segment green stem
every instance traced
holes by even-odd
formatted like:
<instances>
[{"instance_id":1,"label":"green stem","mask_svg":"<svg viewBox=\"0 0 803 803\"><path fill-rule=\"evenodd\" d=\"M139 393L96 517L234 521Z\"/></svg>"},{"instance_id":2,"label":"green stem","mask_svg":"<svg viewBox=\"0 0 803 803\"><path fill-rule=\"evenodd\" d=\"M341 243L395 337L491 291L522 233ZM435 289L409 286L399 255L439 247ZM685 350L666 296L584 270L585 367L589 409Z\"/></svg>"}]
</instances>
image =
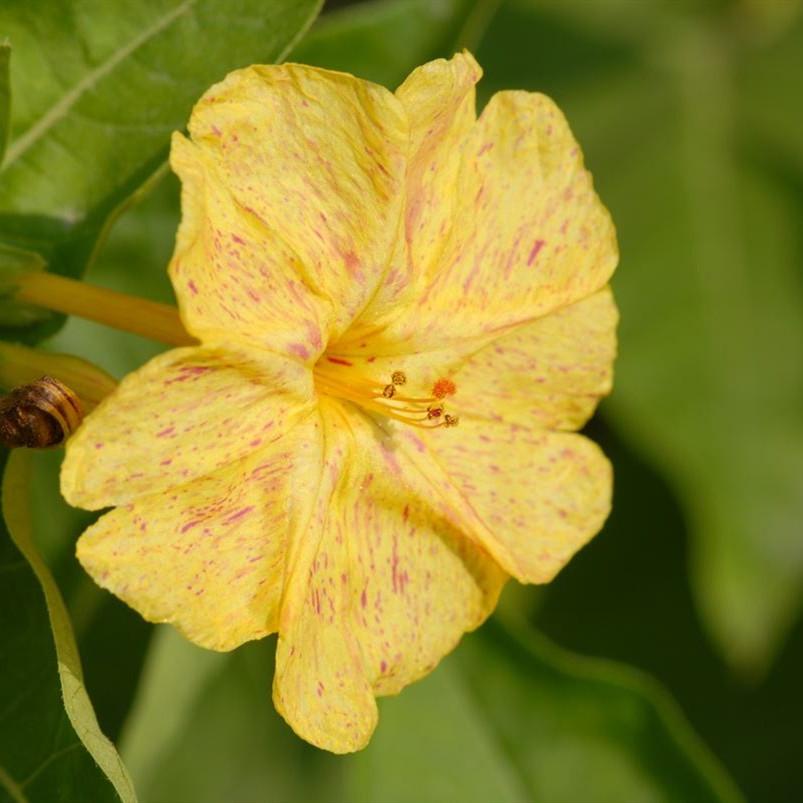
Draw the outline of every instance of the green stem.
<instances>
[{"instance_id":1,"label":"green stem","mask_svg":"<svg viewBox=\"0 0 803 803\"><path fill-rule=\"evenodd\" d=\"M12 298L16 301L70 315L74 315L167 344L177 346L195 345L197 341L186 331L175 307L154 302L68 278L47 271L30 271L18 274L13 280Z\"/></svg>"}]
</instances>

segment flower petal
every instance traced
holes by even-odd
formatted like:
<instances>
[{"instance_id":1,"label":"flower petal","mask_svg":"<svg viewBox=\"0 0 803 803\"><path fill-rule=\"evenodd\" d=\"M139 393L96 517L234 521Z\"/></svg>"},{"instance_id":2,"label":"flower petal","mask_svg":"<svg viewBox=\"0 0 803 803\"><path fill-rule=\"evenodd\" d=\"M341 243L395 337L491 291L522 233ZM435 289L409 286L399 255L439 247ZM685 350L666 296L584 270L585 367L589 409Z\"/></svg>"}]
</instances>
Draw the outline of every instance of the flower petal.
<instances>
[{"instance_id":1,"label":"flower petal","mask_svg":"<svg viewBox=\"0 0 803 803\"><path fill-rule=\"evenodd\" d=\"M87 419L68 442L61 477L62 492L69 503L90 510L116 505L188 482L235 461L281 435L311 407L312 388L310 372L296 362L263 352L258 363L230 348L194 347L168 351L126 377Z\"/></svg>"},{"instance_id":2,"label":"flower petal","mask_svg":"<svg viewBox=\"0 0 803 803\"><path fill-rule=\"evenodd\" d=\"M448 406L464 420L468 416L522 424L531 428L574 430L580 428L592 414L600 399L610 392L616 348L616 328L618 314L610 289L606 289L533 322L519 326L468 357L452 375L458 390Z\"/></svg>"},{"instance_id":3,"label":"flower petal","mask_svg":"<svg viewBox=\"0 0 803 803\"><path fill-rule=\"evenodd\" d=\"M306 463L318 447L314 432L304 421L281 438L236 463L174 489L140 498L101 517L78 541L77 554L81 563L98 584L117 595L149 621L174 623L191 641L210 649L229 650L250 639L260 638L277 629L288 536L295 518L306 518L312 503L308 477L311 473Z\"/></svg>"},{"instance_id":4,"label":"flower petal","mask_svg":"<svg viewBox=\"0 0 803 803\"><path fill-rule=\"evenodd\" d=\"M278 66L255 66L234 72L204 95L194 109L189 125L192 142L175 137L171 162L184 183L182 224L170 272L188 330L203 339L216 332L227 331L268 348L314 360L330 337L342 332L374 292L387 270L401 214L408 133L406 116L395 96L381 87L341 73L290 64Z\"/></svg>"},{"instance_id":5,"label":"flower petal","mask_svg":"<svg viewBox=\"0 0 803 803\"><path fill-rule=\"evenodd\" d=\"M439 256L445 245L444 233L450 230L458 199L454 190L460 168L462 149L476 120L474 87L483 72L469 52L456 54L451 60L438 59L425 64L413 71L395 93L409 118L410 136L408 164L405 186L406 199L400 236L397 241L391 270L366 309L345 336L351 342L357 341L396 316L398 304L412 303L440 268Z\"/></svg>"},{"instance_id":6,"label":"flower petal","mask_svg":"<svg viewBox=\"0 0 803 803\"><path fill-rule=\"evenodd\" d=\"M423 485L430 488L440 513L483 546L505 570L524 583L544 583L550 581L578 549L600 530L610 510L612 479L611 466L596 444L580 435L531 429L523 425L469 418L454 429L412 432L408 426L394 427L401 448L417 466Z\"/></svg>"},{"instance_id":7,"label":"flower petal","mask_svg":"<svg viewBox=\"0 0 803 803\"><path fill-rule=\"evenodd\" d=\"M277 708L302 738L334 752L349 752L365 746L376 723L375 694L393 694L432 669L466 631L479 625L493 609L505 576L488 556L432 510L427 498L413 492L405 480L412 466L395 452L395 445L363 415L350 406L327 402L323 406L327 446L322 486L315 516L295 544L280 627L274 695Z\"/></svg>"},{"instance_id":8,"label":"flower petal","mask_svg":"<svg viewBox=\"0 0 803 803\"><path fill-rule=\"evenodd\" d=\"M441 200L450 211L451 228L442 234L444 245L430 249L437 258L437 272L415 301L369 343L386 354L431 350L532 320L589 295L606 284L618 260L615 233L610 217L593 191L591 179L583 166L582 155L560 110L544 95L522 92L500 92L491 99L463 146L460 172L449 199ZM352 353L358 353L362 344L352 343Z\"/></svg>"}]
</instances>

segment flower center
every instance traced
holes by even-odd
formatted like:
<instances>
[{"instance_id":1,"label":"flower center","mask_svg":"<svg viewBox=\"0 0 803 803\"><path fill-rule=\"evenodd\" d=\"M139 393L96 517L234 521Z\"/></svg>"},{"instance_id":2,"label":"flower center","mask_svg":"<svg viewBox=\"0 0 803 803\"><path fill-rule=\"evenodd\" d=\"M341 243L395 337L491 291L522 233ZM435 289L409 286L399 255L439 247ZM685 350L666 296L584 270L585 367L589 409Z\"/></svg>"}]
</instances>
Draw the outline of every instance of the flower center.
<instances>
[{"instance_id":1,"label":"flower center","mask_svg":"<svg viewBox=\"0 0 803 803\"><path fill-rule=\"evenodd\" d=\"M405 372L398 370L392 372L387 382L377 381L372 377L364 375L350 360L326 355L315 365L314 374L316 386L321 393L352 402L366 409L413 426L425 428L456 427L460 419L446 411L446 399L456 392L455 382L446 378L439 379L434 383L429 396L415 396L405 391L404 387L408 382ZM350 369L347 373L336 366L346 366Z\"/></svg>"}]
</instances>

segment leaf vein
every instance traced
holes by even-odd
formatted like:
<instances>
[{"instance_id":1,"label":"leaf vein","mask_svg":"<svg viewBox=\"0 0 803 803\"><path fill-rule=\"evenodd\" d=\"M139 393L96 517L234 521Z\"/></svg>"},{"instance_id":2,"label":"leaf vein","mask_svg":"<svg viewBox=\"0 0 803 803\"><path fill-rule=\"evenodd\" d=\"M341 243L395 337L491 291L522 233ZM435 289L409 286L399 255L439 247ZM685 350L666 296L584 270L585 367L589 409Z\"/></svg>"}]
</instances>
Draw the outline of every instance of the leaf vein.
<instances>
[{"instance_id":1,"label":"leaf vein","mask_svg":"<svg viewBox=\"0 0 803 803\"><path fill-rule=\"evenodd\" d=\"M20 791L31 783L37 777L50 765L55 761L81 747L81 741L76 741L71 744L50 754L37 768L33 770L25 780L19 785Z\"/></svg>"},{"instance_id":2,"label":"leaf vein","mask_svg":"<svg viewBox=\"0 0 803 803\"><path fill-rule=\"evenodd\" d=\"M28 799L23 792L21 787L16 783L10 774L6 771L4 767L0 766L0 787L4 788L15 803L29 803Z\"/></svg>"},{"instance_id":3,"label":"leaf vein","mask_svg":"<svg viewBox=\"0 0 803 803\"><path fill-rule=\"evenodd\" d=\"M167 28L196 4L197 0L186 0L157 20L148 28L122 47L117 50L107 59L90 72L70 90L64 94L58 102L23 134L12 143L7 150L6 169L14 163L60 120L65 117L82 96L113 70L119 64L150 40Z\"/></svg>"}]
</instances>

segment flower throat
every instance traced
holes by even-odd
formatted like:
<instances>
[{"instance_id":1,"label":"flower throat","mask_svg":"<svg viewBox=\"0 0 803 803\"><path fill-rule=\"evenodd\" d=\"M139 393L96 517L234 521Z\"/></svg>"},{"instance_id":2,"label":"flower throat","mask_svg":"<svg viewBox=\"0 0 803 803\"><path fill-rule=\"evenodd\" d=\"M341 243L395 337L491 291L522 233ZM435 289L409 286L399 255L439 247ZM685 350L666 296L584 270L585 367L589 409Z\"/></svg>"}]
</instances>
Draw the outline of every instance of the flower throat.
<instances>
[{"instance_id":1,"label":"flower throat","mask_svg":"<svg viewBox=\"0 0 803 803\"><path fill-rule=\"evenodd\" d=\"M438 379L433 385L430 396L412 396L402 389L407 383L407 375L401 371L393 371L387 383L378 383L369 377L350 372L347 376L331 364L353 367L352 363L337 357L325 356L314 368L315 385L321 393L352 402L372 412L376 412L409 425L423 428L456 427L460 421L458 417L446 412L446 399L457 391L453 380L444 378Z\"/></svg>"}]
</instances>

